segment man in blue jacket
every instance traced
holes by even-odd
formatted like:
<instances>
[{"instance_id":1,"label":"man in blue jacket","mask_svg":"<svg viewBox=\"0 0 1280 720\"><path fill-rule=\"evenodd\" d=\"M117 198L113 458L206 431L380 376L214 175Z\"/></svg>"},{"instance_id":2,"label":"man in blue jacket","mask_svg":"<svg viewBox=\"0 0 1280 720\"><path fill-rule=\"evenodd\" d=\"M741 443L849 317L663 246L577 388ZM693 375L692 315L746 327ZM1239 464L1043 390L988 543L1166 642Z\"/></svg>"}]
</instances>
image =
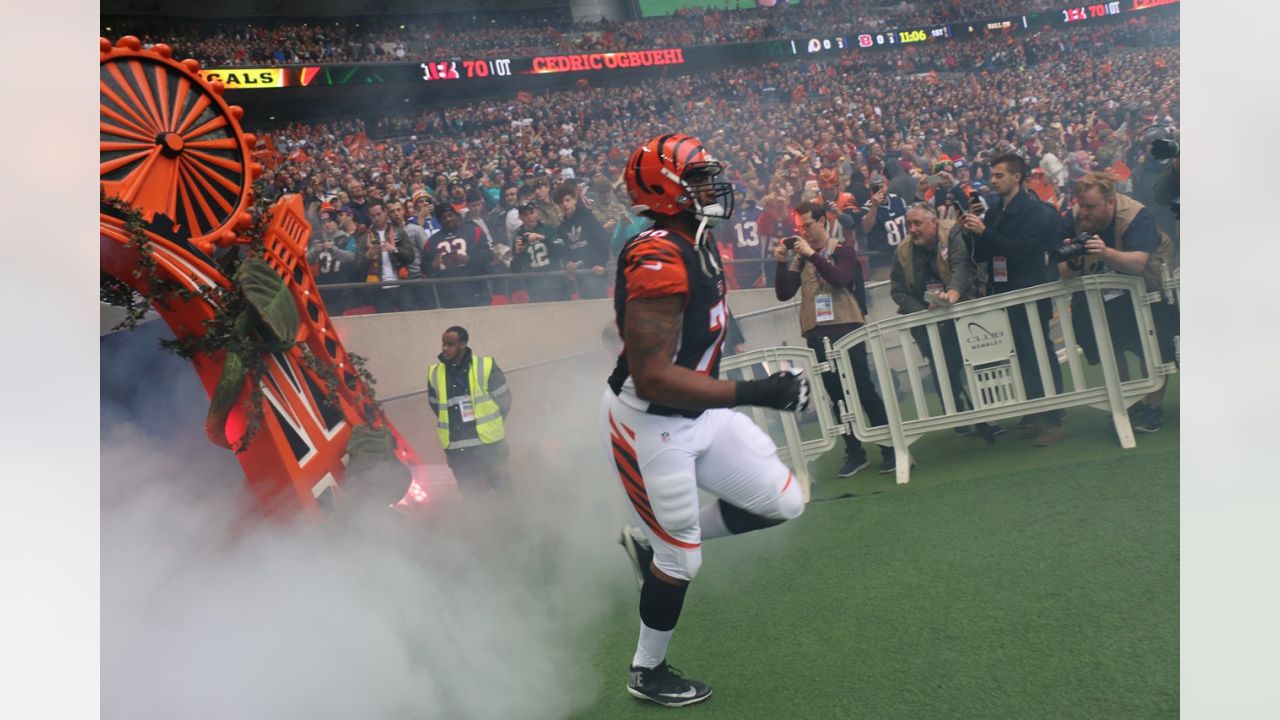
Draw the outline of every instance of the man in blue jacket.
<instances>
[{"instance_id":1,"label":"man in blue jacket","mask_svg":"<svg viewBox=\"0 0 1280 720\"><path fill-rule=\"evenodd\" d=\"M1048 251L1062 244L1059 235L1060 219L1053 209L1026 191L1023 186L1028 174L1027 162L1017 154L1005 153L991 159L990 185L998 196L982 218L972 212L963 214L959 224L974 236L974 260L985 265L991 294L1018 290L1056 280L1056 268L1048 262ZM1029 320L1024 304L1008 308L1008 315L1026 397L1032 399L1045 396L1034 348ZM1036 446L1054 445L1064 439L1063 410L1041 413L1024 420L1028 434L1034 437ZM1063 391L1061 367L1054 359L1048 327L1052 312L1051 301L1041 300L1037 304L1040 325L1050 356L1050 368L1056 393Z\"/></svg>"}]
</instances>

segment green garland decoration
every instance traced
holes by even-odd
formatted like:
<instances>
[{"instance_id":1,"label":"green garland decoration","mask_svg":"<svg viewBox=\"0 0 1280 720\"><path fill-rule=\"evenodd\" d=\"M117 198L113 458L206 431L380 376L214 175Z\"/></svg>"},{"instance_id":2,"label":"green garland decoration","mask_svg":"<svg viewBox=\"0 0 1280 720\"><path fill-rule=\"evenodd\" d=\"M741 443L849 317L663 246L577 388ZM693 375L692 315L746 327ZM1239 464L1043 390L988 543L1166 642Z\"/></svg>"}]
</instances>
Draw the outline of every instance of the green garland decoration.
<instances>
[{"instance_id":1,"label":"green garland decoration","mask_svg":"<svg viewBox=\"0 0 1280 720\"><path fill-rule=\"evenodd\" d=\"M290 306L294 311L294 333L288 332L289 323L278 321L275 311L284 310L278 297L272 298L253 281L265 275L255 262L265 264L264 239L271 207L260 182L255 183L254 223L241 235L250 241L236 246L221 269L232 281L230 289L217 286L194 291L162 275L152 255L152 249L141 213L118 198L101 195L104 212L124 220L129 239L126 245L138 253L138 261L132 277L141 281L146 289L137 292L126 282L102 272L100 279L100 300L125 310L125 317L113 330L134 330L153 306L168 310L175 297L185 301L200 299L214 308L214 316L204 323L204 335L160 341L162 347L187 360L224 353L223 375L211 399L208 427L220 428L247 380L251 389L245 400L246 427L243 436L231 447L237 454L244 451L260 431L264 415L265 395L257 379L267 372L265 357L299 346L304 363L320 383L327 396L340 382L334 368L314 355L306 345L292 340L296 330L296 306ZM366 386L370 410L364 421L371 424L381 412L374 390L375 379L368 369L365 357L348 353L353 372ZM255 288L252 300L245 286Z\"/></svg>"}]
</instances>

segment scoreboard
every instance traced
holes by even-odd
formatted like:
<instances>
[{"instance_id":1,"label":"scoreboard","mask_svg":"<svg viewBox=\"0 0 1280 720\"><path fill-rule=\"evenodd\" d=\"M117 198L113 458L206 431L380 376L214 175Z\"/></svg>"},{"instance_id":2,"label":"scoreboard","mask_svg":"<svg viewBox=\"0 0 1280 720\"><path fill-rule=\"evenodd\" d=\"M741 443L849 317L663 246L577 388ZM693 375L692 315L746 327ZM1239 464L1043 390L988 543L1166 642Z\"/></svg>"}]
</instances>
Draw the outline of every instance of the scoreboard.
<instances>
[{"instance_id":1,"label":"scoreboard","mask_svg":"<svg viewBox=\"0 0 1280 720\"><path fill-rule=\"evenodd\" d=\"M860 50L880 49L959 38L988 32L1019 31L1034 27L1068 24L1101 19L1126 13L1137 12L1160 6L1176 4L1179 0L1114 0L1104 3L1074 6L1031 14L988 18L957 23L859 33L853 36L825 36L789 41L792 55L818 55L842 52L847 49Z\"/></svg>"},{"instance_id":2,"label":"scoreboard","mask_svg":"<svg viewBox=\"0 0 1280 720\"><path fill-rule=\"evenodd\" d=\"M991 33L1012 32L1076 25L1178 4L1179 0L1113 0L1104 3L1077 5L1029 14L987 18L955 23L878 30L847 35L818 36L793 39L633 51L582 53L484 59L444 58L417 63L374 63L351 65L288 66L265 68L212 68L200 70L206 78L219 80L230 91L283 89L286 93L306 88L376 84L435 85L459 83L480 86L488 84L519 83L542 76L621 73L646 69L758 64L802 57L830 57L852 52L895 49Z\"/></svg>"}]
</instances>

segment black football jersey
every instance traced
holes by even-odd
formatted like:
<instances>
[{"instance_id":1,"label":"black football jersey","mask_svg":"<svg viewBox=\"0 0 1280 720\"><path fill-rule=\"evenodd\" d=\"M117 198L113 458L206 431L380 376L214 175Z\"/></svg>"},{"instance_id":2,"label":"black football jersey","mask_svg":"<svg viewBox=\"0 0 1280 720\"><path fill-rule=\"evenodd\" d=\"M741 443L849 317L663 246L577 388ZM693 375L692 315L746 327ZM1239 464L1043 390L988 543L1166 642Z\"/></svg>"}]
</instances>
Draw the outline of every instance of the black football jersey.
<instances>
[{"instance_id":1,"label":"black football jersey","mask_svg":"<svg viewBox=\"0 0 1280 720\"><path fill-rule=\"evenodd\" d=\"M709 237L705 248L700 250L687 238L672 230L652 229L634 236L622 247L617 268L614 304L619 334L625 337L625 311L628 300L682 295L685 299L681 334L674 363L717 379L729 314L725 298L725 282L714 239ZM624 346L608 384L615 394L635 394L634 382L630 375ZM701 411L649 404L647 411L653 414L698 417Z\"/></svg>"}]
</instances>

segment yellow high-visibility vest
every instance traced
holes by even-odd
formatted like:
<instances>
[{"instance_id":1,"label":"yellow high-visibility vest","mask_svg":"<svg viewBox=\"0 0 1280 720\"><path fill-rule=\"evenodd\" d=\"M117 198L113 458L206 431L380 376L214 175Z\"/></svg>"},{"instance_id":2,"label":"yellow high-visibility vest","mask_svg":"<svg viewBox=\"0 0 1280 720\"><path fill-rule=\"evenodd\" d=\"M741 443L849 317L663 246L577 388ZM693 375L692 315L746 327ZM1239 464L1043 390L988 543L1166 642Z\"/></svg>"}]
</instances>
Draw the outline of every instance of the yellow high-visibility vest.
<instances>
[{"instance_id":1,"label":"yellow high-visibility vest","mask_svg":"<svg viewBox=\"0 0 1280 720\"><path fill-rule=\"evenodd\" d=\"M435 387L435 395L438 403L437 433L443 449L454 449L495 443L505 438L505 428L499 405L489 393L489 383L494 362L491 357L473 356L469 371L469 396L447 397L449 390L445 364L438 362L429 368L429 383ZM457 441L450 444L449 407L460 406L462 402L468 400L472 404L478 438Z\"/></svg>"}]
</instances>

